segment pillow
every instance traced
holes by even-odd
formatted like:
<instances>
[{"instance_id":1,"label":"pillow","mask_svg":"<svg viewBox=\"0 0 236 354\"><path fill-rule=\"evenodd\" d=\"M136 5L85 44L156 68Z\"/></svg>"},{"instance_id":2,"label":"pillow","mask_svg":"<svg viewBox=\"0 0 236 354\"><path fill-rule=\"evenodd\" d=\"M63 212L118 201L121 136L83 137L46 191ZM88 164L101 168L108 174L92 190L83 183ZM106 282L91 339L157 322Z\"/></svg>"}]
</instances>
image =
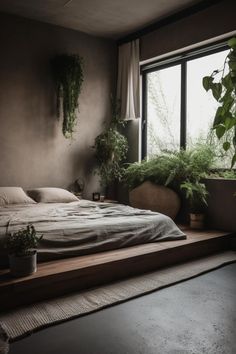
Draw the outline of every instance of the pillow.
<instances>
[{"instance_id":1,"label":"pillow","mask_svg":"<svg viewBox=\"0 0 236 354\"><path fill-rule=\"evenodd\" d=\"M64 189L58 188L38 188L27 191L27 192L31 198L33 198L36 202L47 203L65 203L69 202L78 201L79 199L74 195L68 191Z\"/></svg>"},{"instance_id":2,"label":"pillow","mask_svg":"<svg viewBox=\"0 0 236 354\"><path fill-rule=\"evenodd\" d=\"M21 187L0 187L0 205L17 204L32 204L36 202L28 196L27 195Z\"/></svg>"}]
</instances>

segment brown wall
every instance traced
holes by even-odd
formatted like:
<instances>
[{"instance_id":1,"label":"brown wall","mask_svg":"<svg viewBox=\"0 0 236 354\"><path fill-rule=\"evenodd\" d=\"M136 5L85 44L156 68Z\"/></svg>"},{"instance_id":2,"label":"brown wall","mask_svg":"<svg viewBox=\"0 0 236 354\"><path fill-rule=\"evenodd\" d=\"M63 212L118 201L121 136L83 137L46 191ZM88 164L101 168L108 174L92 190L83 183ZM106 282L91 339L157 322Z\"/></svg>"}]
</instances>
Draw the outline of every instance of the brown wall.
<instances>
[{"instance_id":1,"label":"brown wall","mask_svg":"<svg viewBox=\"0 0 236 354\"><path fill-rule=\"evenodd\" d=\"M146 60L187 46L192 45L211 38L236 30L235 16L236 10L236 0L225 0L220 3L214 5L195 14L161 28L144 36L140 39L141 55L141 60Z\"/></svg>"},{"instance_id":2,"label":"brown wall","mask_svg":"<svg viewBox=\"0 0 236 354\"><path fill-rule=\"evenodd\" d=\"M110 117L110 93L114 88L116 61L116 47L114 42L93 37L79 32L58 27L17 17L0 14L0 41L1 45L0 60L0 186L11 186L15 185L27 188L38 186L46 186L67 187L80 175L84 176L86 180L85 196L90 198L92 192L97 189L98 182L92 171L94 163L92 146L95 138L103 128L103 122ZM58 121L55 110L55 93L50 68L50 59L55 55L62 53L75 53L81 55L84 59L84 81L80 98L80 106L79 121L73 140L68 140L63 137L61 130L62 120Z\"/></svg>"}]
</instances>

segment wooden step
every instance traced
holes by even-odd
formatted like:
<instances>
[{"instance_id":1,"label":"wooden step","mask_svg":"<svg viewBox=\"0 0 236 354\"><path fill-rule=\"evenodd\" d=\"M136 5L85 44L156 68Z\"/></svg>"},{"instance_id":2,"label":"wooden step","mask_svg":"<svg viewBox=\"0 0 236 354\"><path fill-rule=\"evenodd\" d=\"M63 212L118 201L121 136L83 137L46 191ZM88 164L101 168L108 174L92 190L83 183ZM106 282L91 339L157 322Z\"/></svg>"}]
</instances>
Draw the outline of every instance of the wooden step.
<instances>
[{"instance_id":1,"label":"wooden step","mask_svg":"<svg viewBox=\"0 0 236 354\"><path fill-rule=\"evenodd\" d=\"M0 311L15 307L19 305L26 304L52 297L58 296L73 291L92 287L130 276L154 270L160 268L229 249L232 238L232 234L220 231L195 231L182 227L180 228L188 235L186 240L173 241L145 244L122 249L95 254L39 264L37 273L30 276L16 279L10 277L9 270L4 270L0 271Z\"/></svg>"}]
</instances>

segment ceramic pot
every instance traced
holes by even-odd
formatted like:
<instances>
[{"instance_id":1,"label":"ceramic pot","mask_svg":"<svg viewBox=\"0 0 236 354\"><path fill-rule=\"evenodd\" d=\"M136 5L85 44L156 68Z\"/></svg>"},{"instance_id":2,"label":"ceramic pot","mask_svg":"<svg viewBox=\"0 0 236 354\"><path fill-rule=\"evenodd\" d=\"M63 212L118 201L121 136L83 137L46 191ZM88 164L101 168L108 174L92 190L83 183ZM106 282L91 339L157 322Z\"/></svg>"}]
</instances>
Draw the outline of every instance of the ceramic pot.
<instances>
[{"instance_id":1,"label":"ceramic pot","mask_svg":"<svg viewBox=\"0 0 236 354\"><path fill-rule=\"evenodd\" d=\"M193 229L204 229L205 223L205 215L201 213L190 213L190 227Z\"/></svg>"},{"instance_id":2,"label":"ceramic pot","mask_svg":"<svg viewBox=\"0 0 236 354\"><path fill-rule=\"evenodd\" d=\"M25 256L21 256L9 255L9 259L10 271L11 275L15 277L22 277L30 275L36 272L37 268L37 253L35 250L32 254Z\"/></svg>"},{"instance_id":3,"label":"ceramic pot","mask_svg":"<svg viewBox=\"0 0 236 354\"><path fill-rule=\"evenodd\" d=\"M149 181L146 181L136 188L129 192L129 201L131 206L137 208L150 210L164 214L174 219L179 211L181 202L179 196L171 189L161 185L157 185Z\"/></svg>"}]
</instances>

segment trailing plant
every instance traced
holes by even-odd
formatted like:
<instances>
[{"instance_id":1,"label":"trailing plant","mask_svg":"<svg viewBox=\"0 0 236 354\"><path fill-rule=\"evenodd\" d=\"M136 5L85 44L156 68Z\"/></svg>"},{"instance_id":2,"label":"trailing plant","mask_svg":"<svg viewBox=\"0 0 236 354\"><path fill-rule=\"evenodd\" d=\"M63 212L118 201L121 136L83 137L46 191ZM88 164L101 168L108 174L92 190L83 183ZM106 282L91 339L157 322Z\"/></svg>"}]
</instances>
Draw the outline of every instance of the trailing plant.
<instances>
[{"instance_id":1,"label":"trailing plant","mask_svg":"<svg viewBox=\"0 0 236 354\"><path fill-rule=\"evenodd\" d=\"M81 90L82 84L84 79L83 70L83 60L80 56L76 55L71 55L63 54L55 57L52 61L52 66L53 74L56 86L57 102L57 112L58 118L60 115L61 101L62 99L63 121L63 126L62 130L65 137L67 138L72 137L76 123L76 111L79 105L78 100Z\"/></svg>"},{"instance_id":2,"label":"trailing plant","mask_svg":"<svg viewBox=\"0 0 236 354\"><path fill-rule=\"evenodd\" d=\"M207 175L214 163L214 151L212 151L211 147L207 145L199 145L189 150L182 150L174 152L164 152L149 160L145 160L140 163L134 163L129 165L126 170L123 178L126 184L132 189L143 183L145 181L150 181L157 184L168 186L178 191L180 184L187 180L194 182Z\"/></svg>"},{"instance_id":3,"label":"trailing plant","mask_svg":"<svg viewBox=\"0 0 236 354\"><path fill-rule=\"evenodd\" d=\"M197 181L196 182L184 181L180 186L181 189L185 191L186 199L189 200L190 212L195 213L203 213L208 204L207 201L208 192L206 189L206 185Z\"/></svg>"},{"instance_id":4,"label":"trailing plant","mask_svg":"<svg viewBox=\"0 0 236 354\"><path fill-rule=\"evenodd\" d=\"M120 114L120 103L112 99L112 118L107 129L95 138L95 150L96 148L95 156L98 163L98 168L96 172L100 175L101 184L106 187L111 183L122 178L124 171L123 162L127 156L128 146L128 142L125 136L119 131L119 127L125 125L125 121L121 119Z\"/></svg>"},{"instance_id":5,"label":"trailing plant","mask_svg":"<svg viewBox=\"0 0 236 354\"><path fill-rule=\"evenodd\" d=\"M203 78L203 86L206 91L211 91L215 99L219 104L214 118L213 127L219 140L221 140L223 148L226 151L233 150L233 154L231 164L231 169L236 162L236 38L231 38L228 43L230 50L226 58L222 69L214 70L212 74ZM221 73L220 79L217 80L217 76Z\"/></svg>"},{"instance_id":6,"label":"trailing plant","mask_svg":"<svg viewBox=\"0 0 236 354\"><path fill-rule=\"evenodd\" d=\"M37 236L36 231L33 225L28 225L27 227L13 233L9 233L8 231L8 227L7 226L6 235L6 241L5 246L8 251L9 254L12 254L19 257L30 255L37 248L38 244L38 243L43 237L43 235L39 236Z\"/></svg>"}]
</instances>

